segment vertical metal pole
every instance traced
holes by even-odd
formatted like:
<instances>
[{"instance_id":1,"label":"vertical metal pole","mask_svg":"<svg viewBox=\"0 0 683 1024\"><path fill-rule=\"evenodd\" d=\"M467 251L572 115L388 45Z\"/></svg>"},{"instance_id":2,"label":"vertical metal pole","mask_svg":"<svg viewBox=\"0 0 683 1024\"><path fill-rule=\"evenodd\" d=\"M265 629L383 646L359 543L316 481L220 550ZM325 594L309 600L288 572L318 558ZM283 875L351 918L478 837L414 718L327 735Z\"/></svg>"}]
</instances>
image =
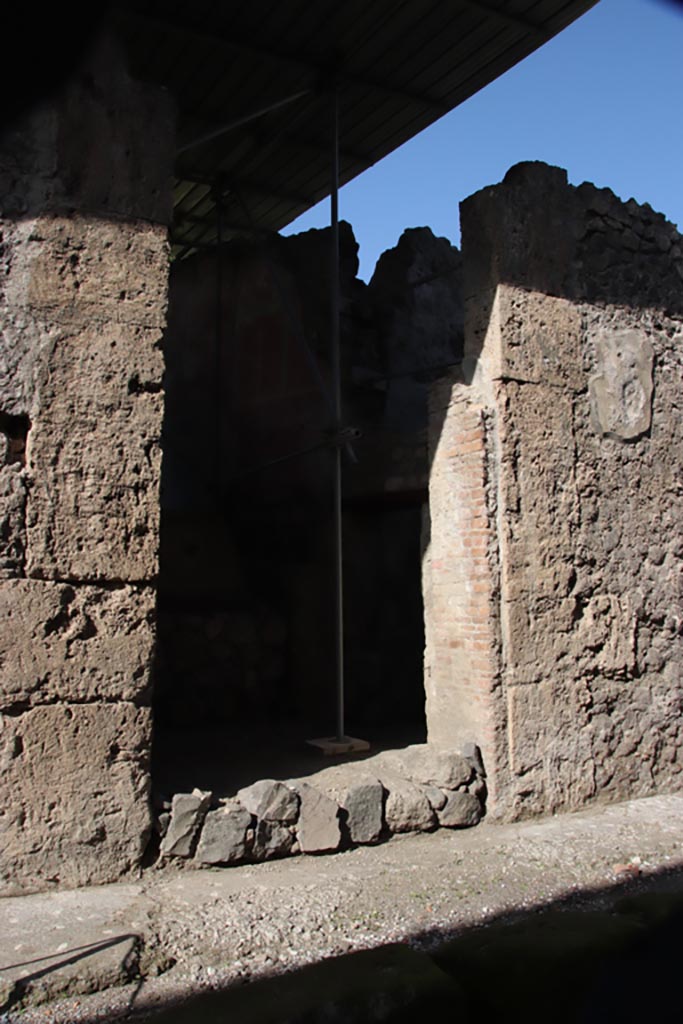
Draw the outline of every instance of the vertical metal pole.
<instances>
[{"instance_id":1,"label":"vertical metal pole","mask_svg":"<svg viewBox=\"0 0 683 1024\"><path fill-rule=\"evenodd\" d=\"M340 348L340 266L338 200L339 176L339 100L338 89L335 83L331 95L331 145L330 268L331 272L330 299L331 361L332 365L335 443L334 450L334 522L336 674L336 740L343 740L345 735L344 704L343 540L342 527L342 456L339 438L342 422Z\"/></svg>"},{"instance_id":2,"label":"vertical metal pole","mask_svg":"<svg viewBox=\"0 0 683 1024\"><path fill-rule=\"evenodd\" d=\"M222 246L223 238L222 182L220 178L215 182L214 193L216 220L216 259L215 306L214 397L215 404L214 415L214 474L217 503L222 502L223 495L222 480L222 348L223 337L222 335L223 313Z\"/></svg>"}]
</instances>

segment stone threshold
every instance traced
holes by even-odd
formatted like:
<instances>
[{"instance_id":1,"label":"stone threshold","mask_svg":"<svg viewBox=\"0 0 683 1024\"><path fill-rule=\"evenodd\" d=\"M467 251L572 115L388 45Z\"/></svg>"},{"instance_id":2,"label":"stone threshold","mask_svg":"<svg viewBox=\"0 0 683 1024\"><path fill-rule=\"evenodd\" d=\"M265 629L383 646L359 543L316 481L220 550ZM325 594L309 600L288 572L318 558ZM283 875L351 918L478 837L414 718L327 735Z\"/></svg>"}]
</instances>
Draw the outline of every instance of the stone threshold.
<instances>
[{"instance_id":1,"label":"stone threshold","mask_svg":"<svg viewBox=\"0 0 683 1024\"><path fill-rule=\"evenodd\" d=\"M197 867L211 867L263 861L298 854L322 854L380 842L397 833L433 831L438 828L460 829L475 826L485 814L486 775L479 748L473 745L459 753L443 751L424 744L383 752L364 760L332 766L301 779L262 779L226 797L216 797L212 792L196 789L189 793L178 793L162 804L155 822L160 839L159 859L188 861Z\"/></svg>"}]
</instances>

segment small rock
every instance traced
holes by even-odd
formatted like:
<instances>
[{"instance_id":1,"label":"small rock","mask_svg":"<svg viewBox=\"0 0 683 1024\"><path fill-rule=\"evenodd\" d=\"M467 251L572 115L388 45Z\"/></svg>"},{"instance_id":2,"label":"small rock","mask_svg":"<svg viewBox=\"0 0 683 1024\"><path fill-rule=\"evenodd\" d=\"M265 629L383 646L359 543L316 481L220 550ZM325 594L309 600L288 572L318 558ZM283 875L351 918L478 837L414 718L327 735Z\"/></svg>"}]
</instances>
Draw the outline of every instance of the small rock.
<instances>
[{"instance_id":1,"label":"small rock","mask_svg":"<svg viewBox=\"0 0 683 1024\"><path fill-rule=\"evenodd\" d=\"M223 806L207 814L197 848L195 859L199 864L229 864L245 859L248 852L247 832L251 824L251 815L235 800L230 800Z\"/></svg>"},{"instance_id":2,"label":"small rock","mask_svg":"<svg viewBox=\"0 0 683 1024\"><path fill-rule=\"evenodd\" d=\"M450 793L443 808L436 813L440 824L444 827L454 828L469 827L477 824L482 816L482 809L479 800L472 794L462 791Z\"/></svg>"},{"instance_id":3,"label":"small rock","mask_svg":"<svg viewBox=\"0 0 683 1024\"><path fill-rule=\"evenodd\" d=\"M447 801L447 797L445 793L435 786L428 785L423 787L426 796L433 810L438 811L442 809Z\"/></svg>"},{"instance_id":4,"label":"small rock","mask_svg":"<svg viewBox=\"0 0 683 1024\"><path fill-rule=\"evenodd\" d=\"M386 823L390 830L395 833L428 830L434 826L435 822L434 813L423 789L411 781L400 778L394 778L390 782L384 781L389 791L387 798L385 810Z\"/></svg>"},{"instance_id":5,"label":"small rock","mask_svg":"<svg viewBox=\"0 0 683 1024\"><path fill-rule=\"evenodd\" d=\"M639 877L641 873L640 865L632 861L628 863L619 863L614 865L612 870L615 876L623 880L626 880Z\"/></svg>"},{"instance_id":6,"label":"small rock","mask_svg":"<svg viewBox=\"0 0 683 1024\"><path fill-rule=\"evenodd\" d=\"M483 807L485 804L487 793L487 788L485 780L480 777L476 777L474 781L468 786L468 791L478 799Z\"/></svg>"},{"instance_id":7,"label":"small rock","mask_svg":"<svg viewBox=\"0 0 683 1024\"><path fill-rule=\"evenodd\" d=\"M190 793L175 794L172 799L170 822L160 846L160 854L165 856L191 857L194 840L200 828L209 806L212 794L195 789Z\"/></svg>"},{"instance_id":8,"label":"small rock","mask_svg":"<svg viewBox=\"0 0 683 1024\"><path fill-rule=\"evenodd\" d=\"M296 821L299 810L299 797L294 791L278 781L266 778L238 791L237 798L246 809L257 818L271 821L292 823Z\"/></svg>"},{"instance_id":9,"label":"small rock","mask_svg":"<svg viewBox=\"0 0 683 1024\"><path fill-rule=\"evenodd\" d=\"M486 777L486 772L480 748L477 744L471 742L465 744L462 748L462 756L466 758L473 766L477 774L484 778Z\"/></svg>"},{"instance_id":10,"label":"small rock","mask_svg":"<svg viewBox=\"0 0 683 1024\"><path fill-rule=\"evenodd\" d=\"M171 819L171 815L169 811L163 811L155 818L155 827L158 834L162 839L166 835Z\"/></svg>"},{"instance_id":11,"label":"small rock","mask_svg":"<svg viewBox=\"0 0 683 1024\"><path fill-rule=\"evenodd\" d=\"M310 853L338 850L341 838L339 818L339 807L335 802L309 784L301 782L296 784L301 803L297 831L298 842L302 852Z\"/></svg>"}]
</instances>

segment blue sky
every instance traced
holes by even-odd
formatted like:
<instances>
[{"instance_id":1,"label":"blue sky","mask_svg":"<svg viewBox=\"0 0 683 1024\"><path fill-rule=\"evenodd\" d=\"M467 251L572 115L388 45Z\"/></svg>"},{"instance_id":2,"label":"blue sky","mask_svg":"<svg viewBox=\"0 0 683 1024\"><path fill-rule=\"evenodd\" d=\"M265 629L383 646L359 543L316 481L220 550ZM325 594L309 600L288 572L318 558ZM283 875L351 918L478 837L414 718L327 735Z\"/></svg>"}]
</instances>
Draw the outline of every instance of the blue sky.
<instances>
[{"instance_id":1,"label":"blue sky","mask_svg":"<svg viewBox=\"0 0 683 1024\"><path fill-rule=\"evenodd\" d=\"M588 180L613 189L621 198L647 202L683 229L683 7L670 0L602 0L596 7L528 58L341 190L339 215L352 223L360 248L361 276L368 279L381 252L395 244L404 228L426 225L459 244L458 202L478 189L501 180L509 167L518 161L536 159L567 168L572 184ZM288 227L285 234L326 225L329 217L329 201L323 202Z\"/></svg>"}]
</instances>

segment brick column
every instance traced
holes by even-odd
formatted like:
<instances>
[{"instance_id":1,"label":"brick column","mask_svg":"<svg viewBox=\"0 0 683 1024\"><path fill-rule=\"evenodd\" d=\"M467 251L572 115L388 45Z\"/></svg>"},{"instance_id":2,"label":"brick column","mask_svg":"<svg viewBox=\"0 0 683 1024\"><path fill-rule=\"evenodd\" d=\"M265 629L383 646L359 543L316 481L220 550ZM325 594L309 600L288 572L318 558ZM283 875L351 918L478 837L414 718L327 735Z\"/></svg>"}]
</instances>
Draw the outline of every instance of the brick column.
<instances>
[{"instance_id":1,"label":"brick column","mask_svg":"<svg viewBox=\"0 0 683 1024\"><path fill-rule=\"evenodd\" d=\"M426 650L425 657L426 710L429 742L439 747L458 750L473 742L480 747L491 778L490 807L496 803L496 775L489 770L498 760L500 719L498 695L500 651L497 604L498 570L495 512L490 486L492 470L490 424L486 408L459 378L451 378L434 388L430 397L430 536L423 563Z\"/></svg>"}]
</instances>

